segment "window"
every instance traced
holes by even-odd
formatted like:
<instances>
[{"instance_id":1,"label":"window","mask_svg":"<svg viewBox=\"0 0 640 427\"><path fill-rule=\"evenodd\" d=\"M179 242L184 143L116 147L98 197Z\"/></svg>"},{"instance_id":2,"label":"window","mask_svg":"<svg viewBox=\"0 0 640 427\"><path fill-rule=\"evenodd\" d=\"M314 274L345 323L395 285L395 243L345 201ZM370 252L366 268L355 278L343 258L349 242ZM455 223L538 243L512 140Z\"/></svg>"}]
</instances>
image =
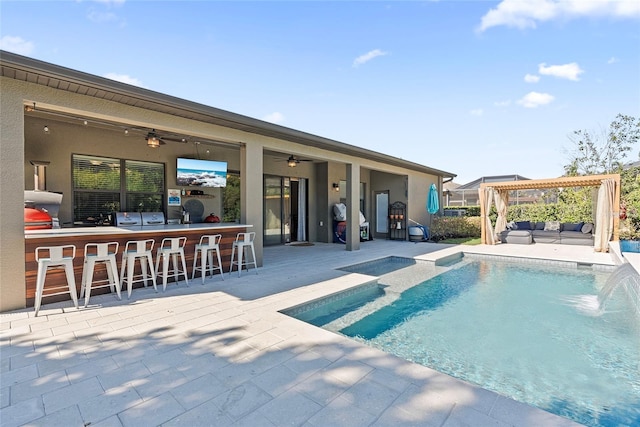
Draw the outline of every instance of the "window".
<instances>
[{"instance_id":1,"label":"window","mask_svg":"<svg viewBox=\"0 0 640 427\"><path fill-rule=\"evenodd\" d=\"M222 188L223 198L223 215L222 222L236 222L240 217L240 176L238 172L227 171L227 180L226 187Z\"/></svg>"},{"instance_id":2,"label":"window","mask_svg":"<svg viewBox=\"0 0 640 427\"><path fill-rule=\"evenodd\" d=\"M164 207L165 179L165 164L82 155L73 155L72 162L74 210L74 221L85 221L91 218L98 218L116 211L128 211L151 212L163 211Z\"/></svg>"}]
</instances>

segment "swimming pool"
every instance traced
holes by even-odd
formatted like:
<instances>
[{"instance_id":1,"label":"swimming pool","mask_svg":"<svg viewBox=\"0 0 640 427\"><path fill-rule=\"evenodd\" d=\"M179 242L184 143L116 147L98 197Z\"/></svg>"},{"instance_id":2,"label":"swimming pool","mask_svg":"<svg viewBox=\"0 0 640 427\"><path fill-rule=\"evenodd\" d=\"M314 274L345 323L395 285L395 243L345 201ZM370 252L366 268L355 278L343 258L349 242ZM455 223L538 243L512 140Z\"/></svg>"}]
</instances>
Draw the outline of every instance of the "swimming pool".
<instances>
[{"instance_id":1,"label":"swimming pool","mask_svg":"<svg viewBox=\"0 0 640 427\"><path fill-rule=\"evenodd\" d=\"M385 265L377 287L371 284L286 313L297 318L344 335L414 362L422 364L512 398L590 426L636 425L640 423L640 321L621 292L614 293L603 313L590 306L611 273L590 268L565 268L520 264L477 258L464 260L452 266L440 266L396 262L396 271ZM397 276L415 277L411 269L422 269L429 278L408 287L397 286Z\"/></svg>"}]
</instances>

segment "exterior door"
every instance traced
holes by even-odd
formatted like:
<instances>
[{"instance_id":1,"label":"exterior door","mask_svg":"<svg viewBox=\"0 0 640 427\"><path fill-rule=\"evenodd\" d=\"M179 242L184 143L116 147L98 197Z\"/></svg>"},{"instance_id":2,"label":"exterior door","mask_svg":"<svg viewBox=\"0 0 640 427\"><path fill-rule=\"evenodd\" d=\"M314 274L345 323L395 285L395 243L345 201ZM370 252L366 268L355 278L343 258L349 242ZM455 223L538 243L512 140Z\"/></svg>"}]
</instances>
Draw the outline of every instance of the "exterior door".
<instances>
[{"instance_id":1,"label":"exterior door","mask_svg":"<svg viewBox=\"0 0 640 427\"><path fill-rule=\"evenodd\" d=\"M282 244L287 235L288 227L286 224L288 217L285 213L285 202L288 198L286 194L286 189L283 177L266 176L264 180L264 234L263 239L264 245L271 245Z\"/></svg>"},{"instance_id":2,"label":"exterior door","mask_svg":"<svg viewBox=\"0 0 640 427\"><path fill-rule=\"evenodd\" d=\"M375 229L376 237L380 237L381 234L388 235L389 202L389 194L387 190L382 192L375 192Z\"/></svg>"}]
</instances>

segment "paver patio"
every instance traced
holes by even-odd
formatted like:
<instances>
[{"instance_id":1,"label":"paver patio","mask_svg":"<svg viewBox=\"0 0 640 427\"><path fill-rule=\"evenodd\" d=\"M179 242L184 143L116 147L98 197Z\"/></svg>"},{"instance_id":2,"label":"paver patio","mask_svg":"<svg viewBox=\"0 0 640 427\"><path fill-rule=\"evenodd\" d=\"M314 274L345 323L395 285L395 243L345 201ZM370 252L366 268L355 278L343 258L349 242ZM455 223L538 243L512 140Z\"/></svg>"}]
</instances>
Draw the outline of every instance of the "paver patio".
<instances>
[{"instance_id":1,"label":"paver patio","mask_svg":"<svg viewBox=\"0 0 640 427\"><path fill-rule=\"evenodd\" d=\"M135 289L130 300L118 301L113 294L92 296L89 307L76 310L70 302L43 305L39 317L34 317L33 308L0 314L0 424L4 427L24 425L43 426L285 426L535 426L570 426L576 423L416 364L411 363L284 315L277 311L371 280L368 276L335 270L340 267L391 255L436 259L461 250L460 246L378 240L362 243L359 251L347 252L341 244L265 247L264 262L257 275L252 272L207 280L203 286L198 279L187 286L182 282L169 284L165 293L155 293L152 288ZM612 265L611 255L594 253L592 248L537 244L528 246L509 245L466 247L467 251L569 260Z\"/></svg>"}]
</instances>

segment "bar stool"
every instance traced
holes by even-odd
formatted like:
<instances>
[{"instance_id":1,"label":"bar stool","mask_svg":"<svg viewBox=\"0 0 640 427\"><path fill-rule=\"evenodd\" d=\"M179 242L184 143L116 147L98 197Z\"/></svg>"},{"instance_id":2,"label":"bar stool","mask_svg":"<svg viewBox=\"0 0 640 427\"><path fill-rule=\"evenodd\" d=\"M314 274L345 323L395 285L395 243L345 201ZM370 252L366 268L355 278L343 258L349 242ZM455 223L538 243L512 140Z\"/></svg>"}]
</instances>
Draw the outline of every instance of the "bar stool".
<instances>
[{"instance_id":1,"label":"bar stool","mask_svg":"<svg viewBox=\"0 0 640 427\"><path fill-rule=\"evenodd\" d=\"M235 240L232 245L231 264L230 262L229 274L231 274L234 265L236 265L238 269L238 276L240 277L242 268L245 267L249 270L249 265L253 264L257 275L257 264L254 246L255 232L247 232L245 233L238 233ZM248 256L245 256L245 260L243 261L244 250L249 248L251 249L252 261L248 261ZM234 262L234 256L237 251L238 260Z\"/></svg>"},{"instance_id":2,"label":"bar stool","mask_svg":"<svg viewBox=\"0 0 640 427\"><path fill-rule=\"evenodd\" d=\"M92 288L96 289L109 286L112 293L115 287L118 299L121 299L119 278L117 268L116 254L118 253L119 242L108 242L106 243L89 243L85 245L84 254L84 261L81 286L80 299L85 295L85 299L84 306L87 307ZM105 265L108 279L96 280L95 283L101 283L95 287L93 277L96 263Z\"/></svg>"},{"instance_id":3,"label":"bar stool","mask_svg":"<svg viewBox=\"0 0 640 427\"><path fill-rule=\"evenodd\" d=\"M186 285L188 286L187 270L184 253L184 249L187 239L186 237L176 237L174 238L164 238L161 243L160 247L157 249L155 273L157 277L162 277L163 281L163 291L166 290L167 279L170 273L176 282L178 282L180 274L182 273L184 277ZM179 269L178 260L179 255L182 266L182 270ZM162 273L159 273L159 268L161 261L163 265ZM171 256L172 269L169 269L169 264L170 258Z\"/></svg>"},{"instance_id":4,"label":"bar stool","mask_svg":"<svg viewBox=\"0 0 640 427\"><path fill-rule=\"evenodd\" d=\"M191 279L194 279L196 270L200 269L202 284L204 285L205 278L207 270L207 258L208 260L208 265L211 276L214 276L214 268L220 271L220 276L224 281L224 275L222 267L219 244L223 235L217 234L215 235L205 235L201 236L199 243L195 245L194 258L193 262L192 275ZM217 258L217 264L214 264L213 259L213 252L215 251ZM200 266L197 266L199 255L201 259Z\"/></svg>"},{"instance_id":5,"label":"bar stool","mask_svg":"<svg viewBox=\"0 0 640 427\"><path fill-rule=\"evenodd\" d=\"M146 288L148 278L147 269L150 274L154 289L157 293L156 276L153 267L152 251L155 243L154 239L148 239L136 241L128 241L125 246L122 256L122 260L120 276L120 285L121 289L126 277L127 283L128 299L131 295L133 283L143 281ZM141 274L134 276L135 261L140 260Z\"/></svg>"},{"instance_id":6,"label":"bar stool","mask_svg":"<svg viewBox=\"0 0 640 427\"><path fill-rule=\"evenodd\" d=\"M35 251L35 259L38 264L38 268L36 284L36 290L34 307L35 309L35 316L37 316L40 308L43 296L46 274L49 269L65 269L67 283L66 286L57 286L51 287L47 290L55 290L59 292L48 293L46 296L51 296L69 293L73 301L76 308L78 308L78 301L75 280L73 262L75 257L76 249L75 245L65 245L61 246L55 246L37 247ZM64 288L68 289L64 291L59 290Z\"/></svg>"}]
</instances>

